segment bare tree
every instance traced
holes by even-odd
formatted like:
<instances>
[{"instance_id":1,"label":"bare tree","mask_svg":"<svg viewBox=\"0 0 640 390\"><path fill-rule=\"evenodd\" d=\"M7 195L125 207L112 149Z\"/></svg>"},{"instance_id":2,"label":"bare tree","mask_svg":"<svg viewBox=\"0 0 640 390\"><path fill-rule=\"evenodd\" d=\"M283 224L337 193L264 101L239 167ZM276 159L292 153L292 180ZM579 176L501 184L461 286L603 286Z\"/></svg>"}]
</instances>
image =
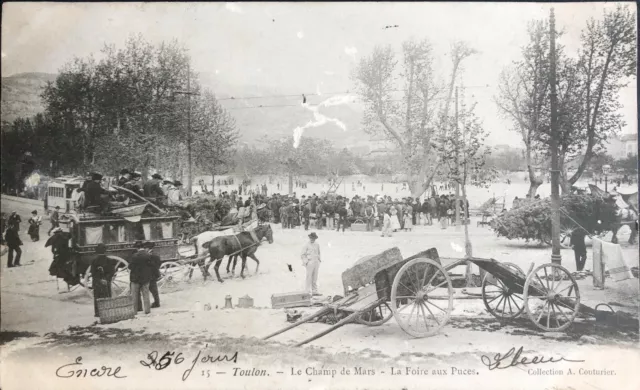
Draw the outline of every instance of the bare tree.
<instances>
[{"instance_id":1,"label":"bare tree","mask_svg":"<svg viewBox=\"0 0 640 390\"><path fill-rule=\"evenodd\" d=\"M448 94L439 114L436 113L438 99L442 99L443 87L437 82L433 66L433 52L431 44L426 40L417 41L410 40L403 43L402 50L402 64L400 68L391 47L376 46L371 55L362 59L356 68L353 75L359 94L366 106L363 121L365 132L374 135L381 135L395 144L399 149L405 164L412 197L419 197L428 188L436 173L440 162L434 150L435 132L438 126L444 125L443 119L448 113L455 79L463 60L476 52L462 43L456 43L452 49L452 71ZM403 92L402 98L397 98L397 92Z\"/></svg>"},{"instance_id":2,"label":"bare tree","mask_svg":"<svg viewBox=\"0 0 640 390\"><path fill-rule=\"evenodd\" d=\"M537 136L548 115L548 94L549 86L548 77L549 65L548 56L549 44L547 23L542 21L534 21L528 25L529 41L522 49L522 59L503 71L500 76L499 93L494 99L502 114L514 124L513 130L519 133L525 146L524 156L530 183L528 197L533 199L539 186L543 183L544 177L536 174L536 162Z\"/></svg>"}]
</instances>

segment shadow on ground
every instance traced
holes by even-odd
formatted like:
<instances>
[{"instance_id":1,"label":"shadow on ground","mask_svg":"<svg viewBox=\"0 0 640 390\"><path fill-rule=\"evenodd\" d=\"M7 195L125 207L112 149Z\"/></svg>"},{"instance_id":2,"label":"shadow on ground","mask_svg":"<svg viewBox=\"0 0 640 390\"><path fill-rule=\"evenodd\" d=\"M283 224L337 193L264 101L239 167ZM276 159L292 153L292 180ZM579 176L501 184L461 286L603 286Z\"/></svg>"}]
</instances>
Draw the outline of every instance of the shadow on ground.
<instances>
[{"instance_id":1,"label":"shadow on ground","mask_svg":"<svg viewBox=\"0 0 640 390\"><path fill-rule=\"evenodd\" d=\"M531 320L524 315L515 319L503 322L491 317L486 318L452 317L448 325L458 329L466 329L476 331L489 332L502 331L507 334L518 335L536 336L545 339L550 339L574 343L581 342L581 337L588 336L595 338L595 343L602 344L635 343L639 336L638 327L628 328L622 328L597 322L593 319L583 319L577 318L571 326L563 332L545 332L535 327ZM589 341L593 344L593 339Z\"/></svg>"}]
</instances>

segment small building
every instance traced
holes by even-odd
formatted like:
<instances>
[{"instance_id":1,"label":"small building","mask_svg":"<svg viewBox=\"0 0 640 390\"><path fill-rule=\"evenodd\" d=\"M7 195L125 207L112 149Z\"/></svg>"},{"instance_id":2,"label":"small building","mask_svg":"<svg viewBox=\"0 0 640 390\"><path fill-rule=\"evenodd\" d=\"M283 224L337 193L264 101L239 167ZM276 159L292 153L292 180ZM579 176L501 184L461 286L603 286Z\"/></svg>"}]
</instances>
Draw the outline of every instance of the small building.
<instances>
[{"instance_id":1,"label":"small building","mask_svg":"<svg viewBox=\"0 0 640 390\"><path fill-rule=\"evenodd\" d=\"M611 156L615 159L622 159L626 158L630 156L637 156L638 152L638 133L627 133L612 137L608 140L606 150L607 148L607 154Z\"/></svg>"}]
</instances>

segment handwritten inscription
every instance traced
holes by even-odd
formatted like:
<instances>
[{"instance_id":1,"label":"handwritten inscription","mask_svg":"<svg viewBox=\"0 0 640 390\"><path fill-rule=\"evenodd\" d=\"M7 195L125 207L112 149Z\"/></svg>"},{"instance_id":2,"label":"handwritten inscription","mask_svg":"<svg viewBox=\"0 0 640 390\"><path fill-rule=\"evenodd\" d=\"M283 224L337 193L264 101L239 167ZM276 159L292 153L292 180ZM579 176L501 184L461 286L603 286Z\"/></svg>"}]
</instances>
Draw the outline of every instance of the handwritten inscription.
<instances>
[{"instance_id":1,"label":"handwritten inscription","mask_svg":"<svg viewBox=\"0 0 640 390\"><path fill-rule=\"evenodd\" d=\"M493 360L489 357L485 355L481 356L482 363L490 369L488 370L501 369L506 369L510 367L514 367L520 365L540 364L553 363L557 363L562 361L578 363L579 362L584 362L584 360L574 360L566 359L563 357L552 357L546 358L543 356L534 356L532 359L521 355L523 351L522 345L516 352L515 347L510 349L505 355L498 353L493 357Z\"/></svg>"},{"instance_id":2,"label":"handwritten inscription","mask_svg":"<svg viewBox=\"0 0 640 390\"><path fill-rule=\"evenodd\" d=\"M59 367L56 371L56 376L60 378L75 378L98 377L112 377L118 379L126 378L126 376L121 376L120 372L122 367L118 366L115 369L104 365L99 368L81 368L78 366L83 366L82 357L78 356L74 363L67 364Z\"/></svg>"},{"instance_id":3,"label":"handwritten inscription","mask_svg":"<svg viewBox=\"0 0 640 390\"><path fill-rule=\"evenodd\" d=\"M184 362L185 358L181 352L177 353L173 351L168 351L158 359L159 355L158 351L153 351L147 355L147 360L141 360L140 364L146 367L157 370L164 370L172 364L179 365ZM205 355L201 349L191 362L191 367L185 370L182 376L182 381L186 381L189 377L198 363L219 363L226 362L237 363L238 358L238 354L237 350L232 356L224 355L213 356L208 354ZM210 370L203 370L201 375L208 377L210 376Z\"/></svg>"}]
</instances>

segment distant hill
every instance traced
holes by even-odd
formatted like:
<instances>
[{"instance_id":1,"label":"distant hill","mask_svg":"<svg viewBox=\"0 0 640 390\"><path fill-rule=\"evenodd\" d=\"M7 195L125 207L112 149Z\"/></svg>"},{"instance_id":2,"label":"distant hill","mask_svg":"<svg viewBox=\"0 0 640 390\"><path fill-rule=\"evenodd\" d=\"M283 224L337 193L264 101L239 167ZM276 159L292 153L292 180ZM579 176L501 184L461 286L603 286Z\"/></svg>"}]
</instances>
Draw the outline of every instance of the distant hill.
<instances>
[{"instance_id":1,"label":"distant hill","mask_svg":"<svg viewBox=\"0 0 640 390\"><path fill-rule=\"evenodd\" d=\"M1 86L1 120L11 122L19 117L30 117L36 114L44 111L40 96L47 82L55 80L56 75L47 73L21 73L6 77L2 77Z\"/></svg>"},{"instance_id":2,"label":"distant hill","mask_svg":"<svg viewBox=\"0 0 640 390\"><path fill-rule=\"evenodd\" d=\"M265 134L274 137L292 136L295 128L314 120L313 114L301 106L302 96L292 96L280 97L284 93L276 88L250 85L240 85L226 83L207 73L200 73L199 78L203 87L210 89L221 99L221 103L235 119L241 135L241 142L254 144ZM55 80L56 74L40 73L22 73L2 78L2 121L12 121L19 117L29 117L44 111L40 95L47 82ZM338 147L364 147L369 145L369 137L361 129L362 108L355 104L346 104L319 109L321 113L329 117L338 119L346 125L347 131L342 130L332 123L327 123L321 126L307 129L303 136L328 139ZM310 104L317 104L330 96L308 96ZM258 96L269 96L268 98L252 99L228 99L232 97L240 98ZM255 108L261 104L264 108Z\"/></svg>"}]
</instances>

